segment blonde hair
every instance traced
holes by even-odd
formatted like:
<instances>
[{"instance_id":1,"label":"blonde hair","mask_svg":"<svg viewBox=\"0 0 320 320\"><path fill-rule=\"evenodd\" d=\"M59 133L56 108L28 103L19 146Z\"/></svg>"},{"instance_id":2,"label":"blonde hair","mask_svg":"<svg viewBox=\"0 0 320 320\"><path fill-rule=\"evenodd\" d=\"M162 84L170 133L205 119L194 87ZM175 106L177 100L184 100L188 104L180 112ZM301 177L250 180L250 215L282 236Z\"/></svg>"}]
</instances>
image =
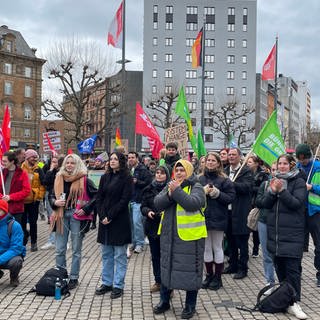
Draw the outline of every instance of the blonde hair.
<instances>
[{"instance_id":1,"label":"blonde hair","mask_svg":"<svg viewBox=\"0 0 320 320\"><path fill-rule=\"evenodd\" d=\"M63 162L59 171L58 174L63 175L69 175L66 170L66 163L69 158L71 158L74 160L75 164L75 168L73 172L72 171L72 175L83 174L87 174L87 169L85 165L79 156L73 153L68 155L64 158Z\"/></svg>"}]
</instances>

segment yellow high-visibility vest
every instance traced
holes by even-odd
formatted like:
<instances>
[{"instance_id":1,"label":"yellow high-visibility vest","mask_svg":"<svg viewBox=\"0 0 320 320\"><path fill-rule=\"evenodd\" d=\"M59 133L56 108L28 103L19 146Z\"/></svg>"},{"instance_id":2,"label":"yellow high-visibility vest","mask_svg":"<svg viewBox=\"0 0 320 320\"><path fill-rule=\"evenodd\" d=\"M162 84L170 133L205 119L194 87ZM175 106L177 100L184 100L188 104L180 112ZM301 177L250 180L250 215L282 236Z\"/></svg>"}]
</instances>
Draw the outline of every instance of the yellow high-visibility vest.
<instances>
[{"instance_id":1,"label":"yellow high-visibility vest","mask_svg":"<svg viewBox=\"0 0 320 320\"><path fill-rule=\"evenodd\" d=\"M185 241L189 241L196 240L207 237L207 231L205 222L205 218L201 211L193 212L188 212L183 209L178 203L176 209L176 215L178 236L179 236L181 240ZM161 219L158 230L158 235L161 234L163 218L164 218L164 213L162 213ZM191 187L187 186L182 190L188 194L190 194L190 188ZM205 208L202 208L203 212Z\"/></svg>"}]
</instances>

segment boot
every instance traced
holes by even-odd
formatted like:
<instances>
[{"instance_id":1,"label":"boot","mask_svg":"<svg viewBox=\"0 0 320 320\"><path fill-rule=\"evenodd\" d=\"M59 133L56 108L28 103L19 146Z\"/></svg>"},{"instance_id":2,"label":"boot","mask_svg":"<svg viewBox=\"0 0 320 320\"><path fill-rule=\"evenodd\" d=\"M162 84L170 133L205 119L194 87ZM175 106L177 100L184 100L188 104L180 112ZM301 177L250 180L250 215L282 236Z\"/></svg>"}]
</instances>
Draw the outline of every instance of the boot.
<instances>
[{"instance_id":1,"label":"boot","mask_svg":"<svg viewBox=\"0 0 320 320\"><path fill-rule=\"evenodd\" d=\"M203 289L207 289L213 278L214 277L213 274L207 274L204 280L203 280L201 288Z\"/></svg>"},{"instance_id":2,"label":"boot","mask_svg":"<svg viewBox=\"0 0 320 320\"><path fill-rule=\"evenodd\" d=\"M209 283L208 288L209 290L213 290L215 291L221 288L222 287L223 287L221 276L220 277L216 275L213 276L215 277L213 277L211 282Z\"/></svg>"}]
</instances>

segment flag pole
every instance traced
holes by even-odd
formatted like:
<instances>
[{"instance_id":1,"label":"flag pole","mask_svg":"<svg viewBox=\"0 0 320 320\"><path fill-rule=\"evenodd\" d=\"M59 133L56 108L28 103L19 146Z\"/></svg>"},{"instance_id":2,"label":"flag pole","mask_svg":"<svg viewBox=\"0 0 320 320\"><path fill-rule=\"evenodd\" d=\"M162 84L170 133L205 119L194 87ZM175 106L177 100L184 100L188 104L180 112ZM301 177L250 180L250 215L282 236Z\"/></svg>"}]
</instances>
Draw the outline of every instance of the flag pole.
<instances>
[{"instance_id":1,"label":"flag pole","mask_svg":"<svg viewBox=\"0 0 320 320\"><path fill-rule=\"evenodd\" d=\"M278 36L276 36L276 42L275 47L276 51L275 56L275 66L274 83L275 83L274 86L275 93L274 96L274 110L277 110L277 99L278 101L277 87L278 83L277 74L278 52Z\"/></svg>"},{"instance_id":2,"label":"flag pole","mask_svg":"<svg viewBox=\"0 0 320 320\"><path fill-rule=\"evenodd\" d=\"M203 138L204 136L204 106L205 100L204 96L205 82L205 28L206 16L204 16L203 24L202 39L202 45L201 43L202 51L202 64L201 91L201 132Z\"/></svg>"},{"instance_id":3,"label":"flag pole","mask_svg":"<svg viewBox=\"0 0 320 320\"><path fill-rule=\"evenodd\" d=\"M249 158L253 153L253 149L251 149L246 156L243 162L242 162L241 166L238 170L236 174L232 179L231 181L234 182L240 173L242 169L247 162Z\"/></svg>"},{"instance_id":4,"label":"flag pole","mask_svg":"<svg viewBox=\"0 0 320 320\"><path fill-rule=\"evenodd\" d=\"M123 0L122 17L122 24L123 28L122 33L122 62L121 60L122 68L121 76L122 80L122 95L121 104L122 108L120 110L120 122L119 120L120 131L123 131L123 114L122 114L125 108L125 102L124 97L125 97L124 93L126 80L126 75L125 66L126 62L125 51L126 28L126 0Z\"/></svg>"}]
</instances>

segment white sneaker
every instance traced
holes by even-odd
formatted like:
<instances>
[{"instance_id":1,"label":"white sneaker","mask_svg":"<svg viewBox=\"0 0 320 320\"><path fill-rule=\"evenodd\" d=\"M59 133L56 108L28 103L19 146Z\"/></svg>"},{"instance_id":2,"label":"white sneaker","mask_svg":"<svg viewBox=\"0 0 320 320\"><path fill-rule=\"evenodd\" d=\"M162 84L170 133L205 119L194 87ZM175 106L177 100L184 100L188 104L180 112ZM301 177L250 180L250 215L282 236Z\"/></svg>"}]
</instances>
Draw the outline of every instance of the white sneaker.
<instances>
[{"instance_id":1,"label":"white sneaker","mask_svg":"<svg viewBox=\"0 0 320 320\"><path fill-rule=\"evenodd\" d=\"M127 254L126 252L127 255L128 260L132 255L132 251L130 246L128 246L127 249Z\"/></svg>"},{"instance_id":2,"label":"white sneaker","mask_svg":"<svg viewBox=\"0 0 320 320\"><path fill-rule=\"evenodd\" d=\"M134 253L138 253L136 254L142 253L143 249L143 247L139 245L137 245L134 250Z\"/></svg>"},{"instance_id":3,"label":"white sneaker","mask_svg":"<svg viewBox=\"0 0 320 320\"><path fill-rule=\"evenodd\" d=\"M48 242L39 249L43 250L47 250L51 248L54 248L55 246L56 245L50 242Z\"/></svg>"},{"instance_id":4,"label":"white sneaker","mask_svg":"<svg viewBox=\"0 0 320 320\"><path fill-rule=\"evenodd\" d=\"M149 245L149 241L148 237L145 237L144 241L145 245Z\"/></svg>"},{"instance_id":5,"label":"white sneaker","mask_svg":"<svg viewBox=\"0 0 320 320\"><path fill-rule=\"evenodd\" d=\"M287 312L292 315L293 315L298 319L307 319L307 315L303 312L299 304L298 303L294 303L293 305L288 307Z\"/></svg>"}]
</instances>

